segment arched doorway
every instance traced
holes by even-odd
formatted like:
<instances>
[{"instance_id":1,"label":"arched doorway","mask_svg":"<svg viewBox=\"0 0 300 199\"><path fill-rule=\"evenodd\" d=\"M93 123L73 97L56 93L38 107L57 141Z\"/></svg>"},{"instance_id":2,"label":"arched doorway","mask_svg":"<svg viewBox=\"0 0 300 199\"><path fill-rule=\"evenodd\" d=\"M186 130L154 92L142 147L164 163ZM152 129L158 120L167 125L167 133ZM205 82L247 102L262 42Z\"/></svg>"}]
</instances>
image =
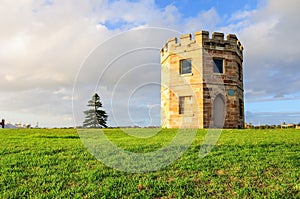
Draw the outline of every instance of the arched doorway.
<instances>
[{"instance_id":1,"label":"arched doorway","mask_svg":"<svg viewBox=\"0 0 300 199\"><path fill-rule=\"evenodd\" d=\"M220 94L215 97L213 105L213 126L216 128L222 128L224 126L225 120L225 104L224 97Z\"/></svg>"}]
</instances>

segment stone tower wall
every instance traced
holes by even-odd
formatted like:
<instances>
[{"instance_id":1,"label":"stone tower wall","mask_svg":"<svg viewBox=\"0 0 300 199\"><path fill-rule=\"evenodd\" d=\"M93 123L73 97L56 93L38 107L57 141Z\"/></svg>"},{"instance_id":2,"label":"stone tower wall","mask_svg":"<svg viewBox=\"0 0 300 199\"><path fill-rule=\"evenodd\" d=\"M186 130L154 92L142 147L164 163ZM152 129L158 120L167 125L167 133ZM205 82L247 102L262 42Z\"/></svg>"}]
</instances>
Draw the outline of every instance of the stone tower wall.
<instances>
[{"instance_id":1,"label":"stone tower wall","mask_svg":"<svg viewBox=\"0 0 300 199\"><path fill-rule=\"evenodd\" d=\"M177 38L171 38L161 52L162 74L162 97L161 95L162 103L162 126L169 128L203 128L203 115L201 110L203 109L203 103L202 99L203 91L201 86L202 82L202 58L199 53L201 47L196 41L191 39L191 34L180 36L180 43L177 42ZM178 114L179 112L179 96L192 96L192 102L187 114L183 115ZM192 65L193 69L192 74L179 75L179 65L181 59L192 59Z\"/></svg>"},{"instance_id":2,"label":"stone tower wall","mask_svg":"<svg viewBox=\"0 0 300 199\"><path fill-rule=\"evenodd\" d=\"M207 31L195 32L193 39L191 34L182 35L179 42L177 38L173 38L168 41L161 51L162 79L161 96L161 123L162 127L173 128L207 128L214 125L213 112L213 103L216 96L221 95L225 103L225 119L224 128L235 128L242 127L244 122L244 107L240 108L241 103L243 107L243 73L242 69L243 55L243 47L235 35L230 34L224 39L224 33L213 33L211 39ZM192 73L180 75L180 60L192 59ZM186 113L182 115L179 112L179 96L191 96L191 102L186 105ZM213 58L219 58L223 59L224 71L221 75L213 72Z\"/></svg>"}]
</instances>

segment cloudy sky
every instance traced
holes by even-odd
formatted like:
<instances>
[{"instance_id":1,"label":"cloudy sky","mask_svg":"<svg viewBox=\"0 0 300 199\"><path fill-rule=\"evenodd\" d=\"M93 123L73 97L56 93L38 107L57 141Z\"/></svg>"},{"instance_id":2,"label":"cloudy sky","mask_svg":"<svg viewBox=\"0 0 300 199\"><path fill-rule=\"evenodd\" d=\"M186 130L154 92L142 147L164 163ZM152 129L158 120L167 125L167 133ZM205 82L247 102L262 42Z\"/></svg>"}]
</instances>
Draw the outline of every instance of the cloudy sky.
<instances>
[{"instance_id":1,"label":"cloudy sky","mask_svg":"<svg viewBox=\"0 0 300 199\"><path fill-rule=\"evenodd\" d=\"M236 34L244 46L244 73L246 110L246 121L255 124L277 124L283 122L300 123L300 48L298 44L300 40L300 2L296 0L271 0L267 1L247 0L215 0L168 0L164 1L146 0L47 0L43 1L33 0L1 0L0 5L0 117L11 123L24 123L46 127L74 126L74 114L76 125L80 125L87 101L95 90L100 94L104 107L109 116L109 125L159 125L159 82L160 78L159 57L159 49L168 37L202 30L217 31Z\"/></svg>"}]
</instances>

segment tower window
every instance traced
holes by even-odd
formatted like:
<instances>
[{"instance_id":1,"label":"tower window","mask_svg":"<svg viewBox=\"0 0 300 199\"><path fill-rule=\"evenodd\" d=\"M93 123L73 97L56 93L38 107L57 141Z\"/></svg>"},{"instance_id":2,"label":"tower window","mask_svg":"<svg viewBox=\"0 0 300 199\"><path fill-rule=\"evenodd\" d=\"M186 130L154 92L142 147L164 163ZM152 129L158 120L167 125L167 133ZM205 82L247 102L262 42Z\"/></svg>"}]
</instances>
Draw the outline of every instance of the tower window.
<instances>
[{"instance_id":1,"label":"tower window","mask_svg":"<svg viewBox=\"0 0 300 199\"><path fill-rule=\"evenodd\" d=\"M179 114L184 114L188 112L187 109L188 111L190 104L191 106L191 96L180 96L179 99Z\"/></svg>"},{"instance_id":2,"label":"tower window","mask_svg":"<svg viewBox=\"0 0 300 199\"><path fill-rule=\"evenodd\" d=\"M192 68L191 59L183 59L185 60L180 60L180 74L187 74L192 73Z\"/></svg>"},{"instance_id":3,"label":"tower window","mask_svg":"<svg viewBox=\"0 0 300 199\"><path fill-rule=\"evenodd\" d=\"M214 69L213 67L214 73L223 73L223 59L218 58L214 58L213 60L214 64Z\"/></svg>"}]
</instances>

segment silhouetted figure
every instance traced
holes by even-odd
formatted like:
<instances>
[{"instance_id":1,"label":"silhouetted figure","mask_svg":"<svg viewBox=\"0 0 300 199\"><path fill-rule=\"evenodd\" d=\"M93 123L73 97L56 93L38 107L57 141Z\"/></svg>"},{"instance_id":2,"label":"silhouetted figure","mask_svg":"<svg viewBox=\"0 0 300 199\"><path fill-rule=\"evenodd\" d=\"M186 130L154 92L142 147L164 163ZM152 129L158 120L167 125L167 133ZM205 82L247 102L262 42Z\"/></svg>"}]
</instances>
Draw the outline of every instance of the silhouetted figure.
<instances>
[{"instance_id":1,"label":"silhouetted figure","mask_svg":"<svg viewBox=\"0 0 300 199\"><path fill-rule=\"evenodd\" d=\"M2 119L1 123L0 123L3 129L5 126L5 121L6 120Z\"/></svg>"}]
</instances>

